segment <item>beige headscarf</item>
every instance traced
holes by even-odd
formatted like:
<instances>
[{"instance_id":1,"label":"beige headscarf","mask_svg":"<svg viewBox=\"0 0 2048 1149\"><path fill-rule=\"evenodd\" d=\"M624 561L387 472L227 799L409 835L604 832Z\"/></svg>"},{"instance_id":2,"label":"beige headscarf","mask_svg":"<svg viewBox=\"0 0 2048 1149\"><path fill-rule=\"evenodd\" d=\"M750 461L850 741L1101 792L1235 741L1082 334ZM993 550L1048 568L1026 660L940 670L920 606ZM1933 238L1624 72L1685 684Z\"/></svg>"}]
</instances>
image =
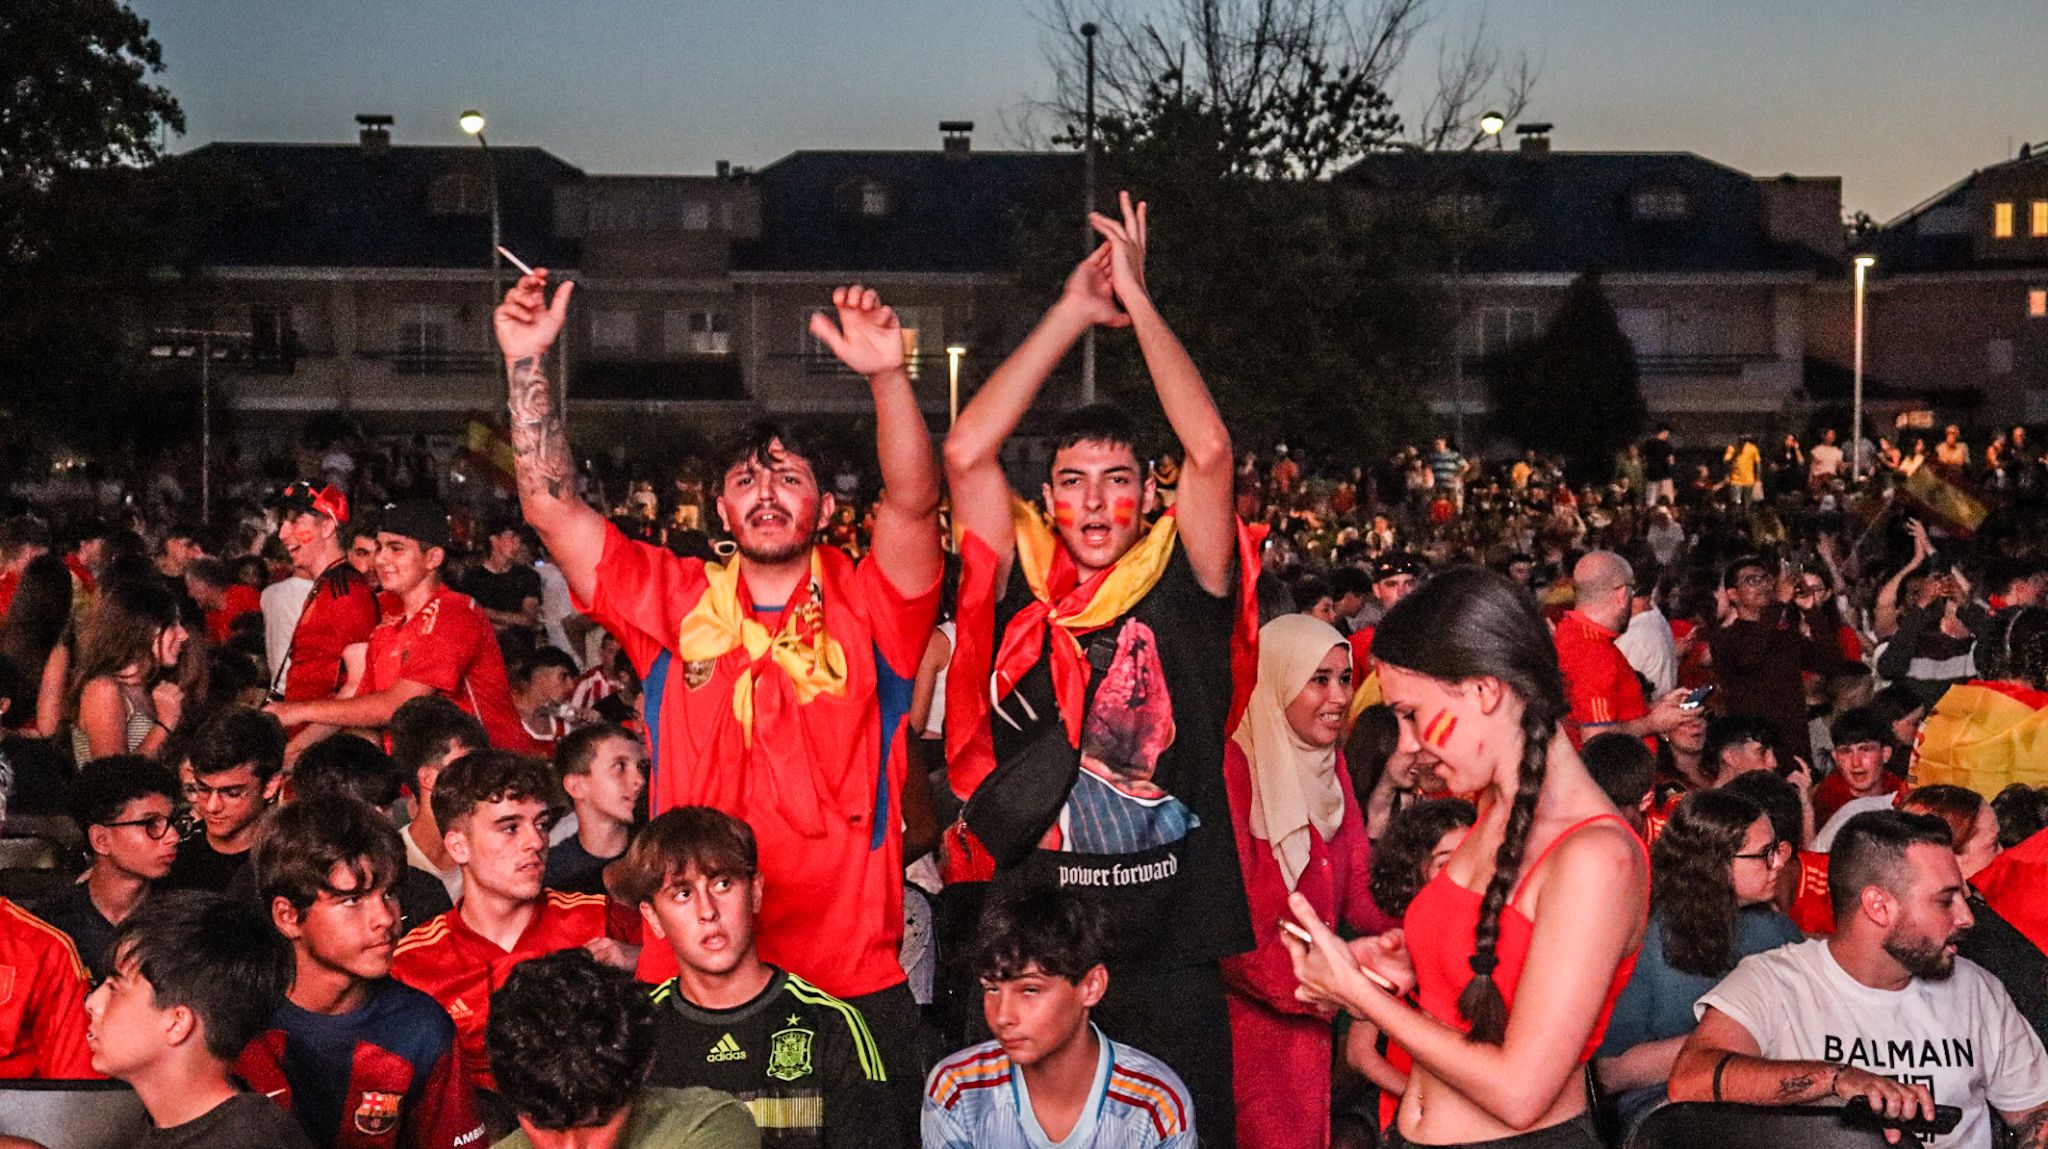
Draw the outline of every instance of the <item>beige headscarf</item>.
<instances>
[{"instance_id":1,"label":"beige headscarf","mask_svg":"<svg viewBox=\"0 0 2048 1149\"><path fill-rule=\"evenodd\" d=\"M1336 833L1343 815L1345 799L1336 774L1337 747L1312 748L1297 735L1284 714L1333 648L1349 648L1345 639L1333 626L1305 614L1289 614L1273 619L1260 630L1257 680L1243 718L1232 736L1249 760L1252 788L1250 827L1253 837L1268 842L1290 891L1309 862L1312 848L1311 830L1327 841Z\"/></svg>"}]
</instances>

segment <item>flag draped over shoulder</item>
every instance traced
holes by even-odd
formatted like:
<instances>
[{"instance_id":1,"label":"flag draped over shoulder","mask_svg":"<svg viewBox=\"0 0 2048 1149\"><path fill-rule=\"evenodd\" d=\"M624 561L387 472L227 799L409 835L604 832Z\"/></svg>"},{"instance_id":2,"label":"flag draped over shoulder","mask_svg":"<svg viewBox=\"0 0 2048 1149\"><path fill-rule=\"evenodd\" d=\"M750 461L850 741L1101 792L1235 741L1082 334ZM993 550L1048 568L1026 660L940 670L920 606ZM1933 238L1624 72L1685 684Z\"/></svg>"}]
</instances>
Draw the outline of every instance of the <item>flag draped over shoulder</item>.
<instances>
[{"instance_id":1,"label":"flag draped over shoulder","mask_svg":"<svg viewBox=\"0 0 2048 1149\"><path fill-rule=\"evenodd\" d=\"M995 634L995 612L1004 589L996 584L996 555L984 541L969 533L961 537L962 573L958 597L956 645L948 673L946 739L949 782L957 795L967 798L995 768L989 714L1043 657L1049 659L1055 695L1070 744L1079 747L1090 673L1081 638L1116 622L1130 611L1158 584L1178 542L1178 520L1170 510L1114 565L1083 580L1065 548L1033 506L1012 499L1016 562L1035 600L1010 620L1001 635ZM1227 727L1235 728L1250 694L1257 667L1256 545L1254 533L1240 522L1231 656L1232 694Z\"/></svg>"},{"instance_id":2,"label":"flag draped over shoulder","mask_svg":"<svg viewBox=\"0 0 2048 1149\"><path fill-rule=\"evenodd\" d=\"M1913 785L1949 784L1966 787L1989 799L2014 781L2033 786L2048 785L2048 694L2008 683L1975 681L1951 686L1921 725L1908 775Z\"/></svg>"},{"instance_id":3,"label":"flag draped over shoulder","mask_svg":"<svg viewBox=\"0 0 2048 1149\"><path fill-rule=\"evenodd\" d=\"M2042 831L2004 851L1970 880L1993 909L2027 937L2035 946L2048 950L2048 898L2041 897L2041 891L2048 886L2048 831Z\"/></svg>"}]
</instances>

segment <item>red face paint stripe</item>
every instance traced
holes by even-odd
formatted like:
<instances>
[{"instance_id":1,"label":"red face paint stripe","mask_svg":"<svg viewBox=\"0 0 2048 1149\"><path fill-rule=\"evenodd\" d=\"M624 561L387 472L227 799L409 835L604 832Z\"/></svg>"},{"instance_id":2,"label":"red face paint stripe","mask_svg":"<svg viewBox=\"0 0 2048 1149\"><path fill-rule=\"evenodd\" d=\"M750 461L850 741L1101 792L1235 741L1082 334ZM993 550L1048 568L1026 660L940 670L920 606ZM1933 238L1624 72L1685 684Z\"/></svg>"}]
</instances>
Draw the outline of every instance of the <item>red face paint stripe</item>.
<instances>
[{"instance_id":1,"label":"red face paint stripe","mask_svg":"<svg viewBox=\"0 0 2048 1149\"><path fill-rule=\"evenodd\" d=\"M1457 724L1457 718L1446 711L1441 711L1427 723L1424 733L1425 740L1438 747L1445 746L1453 733Z\"/></svg>"}]
</instances>

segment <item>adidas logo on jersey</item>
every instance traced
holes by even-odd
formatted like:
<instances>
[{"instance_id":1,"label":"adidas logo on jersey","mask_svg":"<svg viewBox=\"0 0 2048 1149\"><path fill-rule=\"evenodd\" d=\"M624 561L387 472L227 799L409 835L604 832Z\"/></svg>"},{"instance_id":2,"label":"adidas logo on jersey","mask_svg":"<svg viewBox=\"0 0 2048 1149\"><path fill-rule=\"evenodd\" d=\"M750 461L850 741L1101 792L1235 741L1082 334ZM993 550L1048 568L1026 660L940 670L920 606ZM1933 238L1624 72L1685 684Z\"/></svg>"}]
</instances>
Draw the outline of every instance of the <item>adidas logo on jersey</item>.
<instances>
[{"instance_id":1,"label":"adidas logo on jersey","mask_svg":"<svg viewBox=\"0 0 2048 1149\"><path fill-rule=\"evenodd\" d=\"M473 1011L459 998L447 1007L452 1020L460 1022L469 1018Z\"/></svg>"},{"instance_id":2,"label":"adidas logo on jersey","mask_svg":"<svg viewBox=\"0 0 2048 1149\"><path fill-rule=\"evenodd\" d=\"M747 1059L747 1054L731 1034L727 1032L714 1045L706 1058L707 1063L721 1063L743 1061Z\"/></svg>"}]
</instances>

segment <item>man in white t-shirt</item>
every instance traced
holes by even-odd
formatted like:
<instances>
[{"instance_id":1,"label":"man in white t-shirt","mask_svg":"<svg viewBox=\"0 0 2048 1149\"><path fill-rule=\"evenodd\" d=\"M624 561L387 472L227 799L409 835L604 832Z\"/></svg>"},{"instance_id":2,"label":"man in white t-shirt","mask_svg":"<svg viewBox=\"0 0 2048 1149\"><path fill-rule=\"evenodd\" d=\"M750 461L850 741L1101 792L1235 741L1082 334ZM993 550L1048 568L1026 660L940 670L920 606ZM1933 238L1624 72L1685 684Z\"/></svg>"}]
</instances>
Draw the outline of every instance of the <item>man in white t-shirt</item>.
<instances>
[{"instance_id":1,"label":"man in white t-shirt","mask_svg":"<svg viewBox=\"0 0 2048 1149\"><path fill-rule=\"evenodd\" d=\"M1844 452L1837 442L1837 435L1833 427L1823 430L1822 440L1808 450L1811 478L1816 486L1824 485L1838 474L1844 460Z\"/></svg>"},{"instance_id":2,"label":"man in white t-shirt","mask_svg":"<svg viewBox=\"0 0 2048 1149\"><path fill-rule=\"evenodd\" d=\"M1973 922L1946 823L1928 816L1880 810L1853 818L1837 837L1830 865L1830 893L1837 926L1835 934L1749 957L1694 1006L1701 1022L1679 1054L1668 1088L1672 1100L1791 1105L1860 1097L1888 1117L1932 1117L1935 1104L1960 1107L1962 1120L1951 1132L1930 1139L1936 1149L1988 1149L1997 1141L1991 1111L2016 1132L2017 1146L2048 1147L2048 1054L1998 981L1980 966L1956 956L1956 943Z\"/></svg>"}]
</instances>

